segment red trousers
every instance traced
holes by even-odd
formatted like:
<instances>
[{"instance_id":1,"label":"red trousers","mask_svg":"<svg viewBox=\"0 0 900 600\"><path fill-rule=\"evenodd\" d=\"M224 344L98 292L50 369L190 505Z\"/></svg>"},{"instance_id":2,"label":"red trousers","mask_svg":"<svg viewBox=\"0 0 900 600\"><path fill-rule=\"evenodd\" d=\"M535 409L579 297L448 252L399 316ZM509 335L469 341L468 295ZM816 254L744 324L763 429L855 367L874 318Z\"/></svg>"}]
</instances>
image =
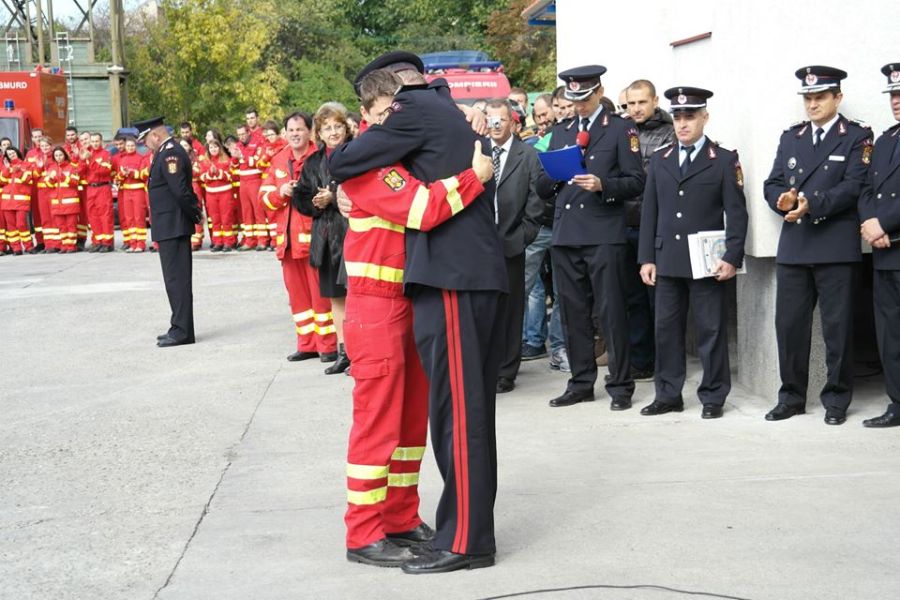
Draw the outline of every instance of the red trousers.
<instances>
[{"instance_id":1,"label":"red trousers","mask_svg":"<svg viewBox=\"0 0 900 600\"><path fill-rule=\"evenodd\" d=\"M35 244L40 244L44 243L43 238L41 210L39 200L38 188L35 185L32 190L31 199L31 215L34 231Z\"/></svg>"},{"instance_id":2,"label":"red trousers","mask_svg":"<svg viewBox=\"0 0 900 600\"><path fill-rule=\"evenodd\" d=\"M79 213L70 214L54 215L53 220L55 227L59 232L60 243L62 252L75 252L77 241L77 229Z\"/></svg>"},{"instance_id":3,"label":"red trousers","mask_svg":"<svg viewBox=\"0 0 900 600\"><path fill-rule=\"evenodd\" d=\"M206 191L206 208L208 217L211 221L210 234L213 245L221 245L231 247L235 247L237 233L233 230L232 219L233 199L234 195L232 189L221 192Z\"/></svg>"},{"instance_id":4,"label":"red trousers","mask_svg":"<svg viewBox=\"0 0 900 600\"><path fill-rule=\"evenodd\" d=\"M86 192L86 199L88 219L92 233L92 244L96 246L112 246L114 239L114 226L113 199L110 185L95 186L87 185Z\"/></svg>"},{"instance_id":5,"label":"red trousers","mask_svg":"<svg viewBox=\"0 0 900 600\"><path fill-rule=\"evenodd\" d=\"M77 221L77 235L78 241L82 246L87 242L89 223L89 211L86 200L87 198L87 191L83 187L79 189L80 209Z\"/></svg>"},{"instance_id":6,"label":"red trousers","mask_svg":"<svg viewBox=\"0 0 900 600\"><path fill-rule=\"evenodd\" d=\"M27 220L28 210L2 210L2 224L0 228L5 224L6 234L6 239L10 250L14 251L27 251L33 248L31 235Z\"/></svg>"},{"instance_id":7,"label":"red trousers","mask_svg":"<svg viewBox=\"0 0 900 600\"><path fill-rule=\"evenodd\" d=\"M264 209L258 199L262 178L241 178L239 190L241 213L241 226L244 238L243 245L253 247L260 245L267 246L269 242Z\"/></svg>"},{"instance_id":8,"label":"red trousers","mask_svg":"<svg viewBox=\"0 0 900 600\"><path fill-rule=\"evenodd\" d=\"M62 247L60 233L50 209L50 203L53 190L47 188L37 187L37 202L39 206L40 222L39 224L41 231L45 248L50 249L54 248L59 249Z\"/></svg>"},{"instance_id":9,"label":"red trousers","mask_svg":"<svg viewBox=\"0 0 900 600\"><path fill-rule=\"evenodd\" d=\"M266 217L269 244L273 249L276 245L277 231L277 212L269 209L263 205L263 209Z\"/></svg>"},{"instance_id":10,"label":"red trousers","mask_svg":"<svg viewBox=\"0 0 900 600\"><path fill-rule=\"evenodd\" d=\"M329 353L337 351L337 344L335 329L332 319L330 299L321 297L319 290L318 271L309 264L308 257L297 259L286 256L282 261L283 278L288 294L297 336L297 352L308 352Z\"/></svg>"},{"instance_id":11,"label":"red trousers","mask_svg":"<svg viewBox=\"0 0 900 600\"><path fill-rule=\"evenodd\" d=\"M193 189L198 199L201 210L204 211L207 216L207 225L210 229L210 236L212 236L211 219L209 216L208 208L206 207L204 190L203 189L199 182L194 181L192 184ZM191 243L192 249L199 249L202 245L204 234L202 221L201 223L195 224L195 230L191 237Z\"/></svg>"},{"instance_id":12,"label":"red trousers","mask_svg":"<svg viewBox=\"0 0 900 600\"><path fill-rule=\"evenodd\" d=\"M129 190L120 188L119 192L120 216L120 227L123 232L126 245L133 248L146 249L147 231L146 225L148 209L147 191L140 189Z\"/></svg>"},{"instance_id":13,"label":"red trousers","mask_svg":"<svg viewBox=\"0 0 900 600\"><path fill-rule=\"evenodd\" d=\"M353 392L353 421L349 438L347 468L348 505L345 517L348 548L360 548L383 538L386 534L407 531L420 525L418 487L420 464L425 451L428 413L428 383L417 353L413 331L412 304L407 298L387 298L349 293L347 297L344 333L346 351L352 362L351 374L356 382Z\"/></svg>"}]
</instances>

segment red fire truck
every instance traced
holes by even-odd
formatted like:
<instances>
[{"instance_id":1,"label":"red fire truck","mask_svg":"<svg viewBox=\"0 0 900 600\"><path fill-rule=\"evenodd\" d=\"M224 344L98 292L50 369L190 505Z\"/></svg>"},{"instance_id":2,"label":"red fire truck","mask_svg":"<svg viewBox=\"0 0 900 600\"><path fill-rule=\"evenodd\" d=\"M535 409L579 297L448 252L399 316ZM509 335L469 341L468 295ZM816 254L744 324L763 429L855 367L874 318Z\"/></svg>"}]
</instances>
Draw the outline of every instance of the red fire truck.
<instances>
[{"instance_id":1,"label":"red fire truck","mask_svg":"<svg viewBox=\"0 0 900 600\"><path fill-rule=\"evenodd\" d=\"M506 98L510 90L510 85L500 62L490 60L485 53L474 51L452 51L447 52L422 55L426 78L429 82L437 78L443 78L448 82L453 98L460 103L470 104L479 99Z\"/></svg>"},{"instance_id":2,"label":"red fire truck","mask_svg":"<svg viewBox=\"0 0 900 600\"><path fill-rule=\"evenodd\" d=\"M14 146L24 151L26 145L30 145L32 128L41 128L52 140L63 140L67 124L68 106L66 77L62 74L43 71L23 71L19 72L0 72L0 138L7 137L11 139Z\"/></svg>"}]
</instances>

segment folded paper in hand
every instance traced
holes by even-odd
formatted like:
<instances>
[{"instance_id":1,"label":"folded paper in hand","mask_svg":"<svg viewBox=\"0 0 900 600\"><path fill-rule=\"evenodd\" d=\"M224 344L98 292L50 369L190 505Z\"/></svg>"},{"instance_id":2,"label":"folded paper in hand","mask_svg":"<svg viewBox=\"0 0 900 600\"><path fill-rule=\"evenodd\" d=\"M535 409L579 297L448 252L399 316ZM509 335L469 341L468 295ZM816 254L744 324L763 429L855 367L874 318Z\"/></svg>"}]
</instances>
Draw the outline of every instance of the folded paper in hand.
<instances>
[{"instance_id":1,"label":"folded paper in hand","mask_svg":"<svg viewBox=\"0 0 900 600\"><path fill-rule=\"evenodd\" d=\"M577 175L582 175L587 173L584 163L582 150L577 146L571 146L563 149L539 153L538 156L545 171L550 178L557 181L568 181Z\"/></svg>"},{"instance_id":2,"label":"folded paper in hand","mask_svg":"<svg viewBox=\"0 0 900 600\"><path fill-rule=\"evenodd\" d=\"M687 236L693 279L700 279L715 276L717 262L726 254L726 238L724 229L713 231L701 231ZM747 272L743 266L736 271L739 275Z\"/></svg>"}]
</instances>

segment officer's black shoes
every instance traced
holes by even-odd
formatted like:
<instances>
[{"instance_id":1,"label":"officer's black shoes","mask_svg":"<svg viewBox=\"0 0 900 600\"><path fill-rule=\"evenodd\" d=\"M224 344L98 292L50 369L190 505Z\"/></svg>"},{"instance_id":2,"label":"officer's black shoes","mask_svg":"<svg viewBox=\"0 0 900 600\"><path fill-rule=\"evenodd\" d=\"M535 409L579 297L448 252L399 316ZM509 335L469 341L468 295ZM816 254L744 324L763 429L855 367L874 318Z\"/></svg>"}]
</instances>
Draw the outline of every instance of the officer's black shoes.
<instances>
[{"instance_id":1,"label":"officer's black shoes","mask_svg":"<svg viewBox=\"0 0 900 600\"><path fill-rule=\"evenodd\" d=\"M616 411L620 411L627 410L632 408L632 402L631 398L627 397L613 397L610 403L610 410Z\"/></svg>"},{"instance_id":2,"label":"officer's black shoes","mask_svg":"<svg viewBox=\"0 0 900 600\"><path fill-rule=\"evenodd\" d=\"M338 354L335 350L335 352L324 353L320 355L320 361L324 363L333 362L337 361Z\"/></svg>"},{"instance_id":3,"label":"officer's black shoes","mask_svg":"<svg viewBox=\"0 0 900 600\"><path fill-rule=\"evenodd\" d=\"M499 377L497 381L496 388L496 393L500 394L505 393L511 392L515 387L515 382L505 377Z\"/></svg>"},{"instance_id":4,"label":"officer's black shoes","mask_svg":"<svg viewBox=\"0 0 900 600\"><path fill-rule=\"evenodd\" d=\"M573 405L582 402L594 401L595 397L593 391L576 392L567 390L564 394L549 401L549 406L554 407L564 407Z\"/></svg>"},{"instance_id":5,"label":"officer's black shoes","mask_svg":"<svg viewBox=\"0 0 900 600\"><path fill-rule=\"evenodd\" d=\"M655 399L650 405L648 405L641 409L640 414L647 416L653 416L665 414L671 412L683 412L683 403L673 404L665 403Z\"/></svg>"},{"instance_id":6,"label":"officer's black shoes","mask_svg":"<svg viewBox=\"0 0 900 600\"><path fill-rule=\"evenodd\" d=\"M893 413L889 411L881 416L869 419L863 421L863 426L870 428L886 428L900 426L900 413Z\"/></svg>"},{"instance_id":7,"label":"officer's black shoes","mask_svg":"<svg viewBox=\"0 0 900 600\"><path fill-rule=\"evenodd\" d=\"M723 407L718 405L705 404L702 409L701 414L701 418L706 419L715 419L723 417Z\"/></svg>"},{"instance_id":8,"label":"officer's black shoes","mask_svg":"<svg viewBox=\"0 0 900 600\"><path fill-rule=\"evenodd\" d=\"M423 522L415 528L407 531L395 533L388 533L386 538L399 546L407 547L415 545L420 545L429 542L434 538L435 532L430 526Z\"/></svg>"},{"instance_id":9,"label":"officer's black shoes","mask_svg":"<svg viewBox=\"0 0 900 600\"><path fill-rule=\"evenodd\" d=\"M334 363L329 367L324 370L324 373L328 375L341 373L347 370L350 366L351 362L345 351L344 344L340 342L339 347L338 355Z\"/></svg>"},{"instance_id":10,"label":"officer's black shoes","mask_svg":"<svg viewBox=\"0 0 900 600\"><path fill-rule=\"evenodd\" d=\"M786 404L780 403L764 416L767 421L778 421L787 419L799 414L805 414L805 408L790 406Z\"/></svg>"},{"instance_id":11,"label":"officer's black shoes","mask_svg":"<svg viewBox=\"0 0 900 600\"><path fill-rule=\"evenodd\" d=\"M287 356L287 360L291 362L296 362L303 361L314 358L318 357L320 355L316 352L303 352L299 351Z\"/></svg>"},{"instance_id":12,"label":"officer's black shoes","mask_svg":"<svg viewBox=\"0 0 900 600\"><path fill-rule=\"evenodd\" d=\"M169 337L168 333L166 333L164 334L158 335L156 339L157 339L157 342Z\"/></svg>"},{"instance_id":13,"label":"officer's black shoes","mask_svg":"<svg viewBox=\"0 0 900 600\"><path fill-rule=\"evenodd\" d=\"M839 425L843 424L846 420L846 412L842 410L836 409L826 409L826 414L824 420L825 423L829 425Z\"/></svg>"},{"instance_id":14,"label":"officer's black shoes","mask_svg":"<svg viewBox=\"0 0 900 600\"><path fill-rule=\"evenodd\" d=\"M167 347L171 347L196 343L194 339L177 340L166 335L157 341L157 346L162 348Z\"/></svg>"},{"instance_id":15,"label":"officer's black shoes","mask_svg":"<svg viewBox=\"0 0 900 600\"><path fill-rule=\"evenodd\" d=\"M492 554L484 555L457 554L444 550L432 550L404 563L401 568L406 574L418 574L441 573L464 569L473 569L494 566L496 557Z\"/></svg>"},{"instance_id":16,"label":"officer's black shoes","mask_svg":"<svg viewBox=\"0 0 900 600\"><path fill-rule=\"evenodd\" d=\"M382 567L399 567L414 558L413 554L407 547L402 547L387 539L383 539L363 547L354 549L348 549L346 555L348 561L353 562Z\"/></svg>"}]
</instances>

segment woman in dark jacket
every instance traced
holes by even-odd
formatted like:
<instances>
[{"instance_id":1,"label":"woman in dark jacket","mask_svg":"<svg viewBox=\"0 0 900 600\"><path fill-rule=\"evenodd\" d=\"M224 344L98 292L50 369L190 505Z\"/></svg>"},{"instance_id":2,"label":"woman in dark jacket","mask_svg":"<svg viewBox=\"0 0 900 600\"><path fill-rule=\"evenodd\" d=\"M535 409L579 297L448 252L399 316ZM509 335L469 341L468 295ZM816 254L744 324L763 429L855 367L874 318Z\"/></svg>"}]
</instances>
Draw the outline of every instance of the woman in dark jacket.
<instances>
[{"instance_id":1,"label":"woman in dark jacket","mask_svg":"<svg viewBox=\"0 0 900 600\"><path fill-rule=\"evenodd\" d=\"M327 158L332 150L349 140L351 136L346 107L338 103L331 102L321 105L314 117L314 134L319 143L319 150L305 159L298 184L294 189L292 201L299 213L313 217L310 251L310 264L318 270L321 296L331 298L334 327L339 343L337 361L325 370L326 375L345 372L351 366L343 345L343 327L346 290L346 271L343 264L343 243L347 228L347 220L338 211L335 200L336 185L328 171Z\"/></svg>"}]
</instances>

